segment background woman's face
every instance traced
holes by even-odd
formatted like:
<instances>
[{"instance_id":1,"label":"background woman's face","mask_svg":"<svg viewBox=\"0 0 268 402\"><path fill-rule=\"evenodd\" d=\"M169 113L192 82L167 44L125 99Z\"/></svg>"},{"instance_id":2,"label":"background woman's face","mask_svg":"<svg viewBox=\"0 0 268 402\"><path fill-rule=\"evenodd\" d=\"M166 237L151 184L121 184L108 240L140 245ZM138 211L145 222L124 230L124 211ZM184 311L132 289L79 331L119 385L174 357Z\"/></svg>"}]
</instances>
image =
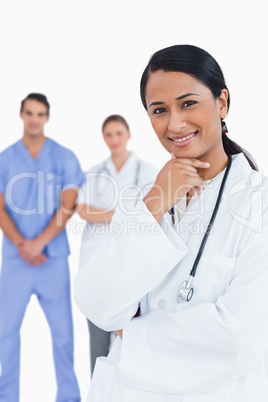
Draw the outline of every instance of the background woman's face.
<instances>
[{"instance_id":1,"label":"background woman's face","mask_svg":"<svg viewBox=\"0 0 268 402\"><path fill-rule=\"evenodd\" d=\"M223 151L222 144L221 118L225 118L227 111L227 100L228 94L227 90L223 90L219 99L215 99L210 89L200 81L193 77L187 74L179 72L166 72L162 70L157 70L151 74L147 82L145 95L148 112L153 128L162 144L168 152L172 152L178 157L191 157L208 160L210 155L217 156L218 153Z\"/></svg>"},{"instance_id":2,"label":"background woman's face","mask_svg":"<svg viewBox=\"0 0 268 402\"><path fill-rule=\"evenodd\" d=\"M121 153L126 151L127 147L127 143L130 138L130 133L126 126L122 123L118 121L111 121L104 126L103 133L103 137L112 154L113 155L117 155Z\"/></svg>"}]
</instances>

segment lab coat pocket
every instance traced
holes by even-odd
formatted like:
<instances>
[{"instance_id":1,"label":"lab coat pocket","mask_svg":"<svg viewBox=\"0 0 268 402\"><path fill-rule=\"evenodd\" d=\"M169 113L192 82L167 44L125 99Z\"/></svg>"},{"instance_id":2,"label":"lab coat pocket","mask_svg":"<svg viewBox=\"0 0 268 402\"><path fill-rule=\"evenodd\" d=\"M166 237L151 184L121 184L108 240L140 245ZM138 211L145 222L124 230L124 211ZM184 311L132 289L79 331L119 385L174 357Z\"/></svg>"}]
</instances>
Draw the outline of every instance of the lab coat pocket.
<instances>
[{"instance_id":1,"label":"lab coat pocket","mask_svg":"<svg viewBox=\"0 0 268 402\"><path fill-rule=\"evenodd\" d=\"M87 402L110 402L110 396L111 396L114 383L114 380L117 369L117 367L113 365L106 362L106 357L99 357L96 362L94 371L87 400Z\"/></svg>"},{"instance_id":2,"label":"lab coat pocket","mask_svg":"<svg viewBox=\"0 0 268 402\"><path fill-rule=\"evenodd\" d=\"M88 396L87 398L87 402L120 402L123 398L125 388L119 380L117 366L121 348L121 340L118 336L114 342L112 349L107 357L99 357L96 362L91 383Z\"/></svg>"}]
</instances>

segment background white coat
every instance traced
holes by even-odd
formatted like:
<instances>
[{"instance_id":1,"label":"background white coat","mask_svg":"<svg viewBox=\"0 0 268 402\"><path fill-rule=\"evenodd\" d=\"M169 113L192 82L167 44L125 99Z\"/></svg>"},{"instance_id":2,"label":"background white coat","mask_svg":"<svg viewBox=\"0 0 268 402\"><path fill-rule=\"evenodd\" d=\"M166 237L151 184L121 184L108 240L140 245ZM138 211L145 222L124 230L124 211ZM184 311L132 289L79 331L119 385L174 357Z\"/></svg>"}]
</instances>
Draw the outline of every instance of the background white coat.
<instances>
[{"instance_id":1,"label":"background white coat","mask_svg":"<svg viewBox=\"0 0 268 402\"><path fill-rule=\"evenodd\" d=\"M1 150L22 136L22 123L19 118L20 101L31 91L45 92L51 105L51 118L46 128L46 134L73 150L80 160L84 171L110 154L102 140L100 127L105 117L112 113L121 113L130 124L132 139L129 148L135 150L142 159L147 160L159 168L166 162L168 156L156 139L139 98L139 82L141 74L151 54L163 47L179 43L190 43L204 48L214 56L223 68L231 94L231 109L227 121L230 136L254 155L261 169L268 173L266 138L267 134L267 75L268 71L266 5L265 0L239 0L235 1L193 0L188 2L177 0L115 1L65 0L13 0L6 2L2 0L0 4L0 49L1 53L0 96L0 114ZM33 299L27 312L22 328L21 402L52 402L55 394L55 383L49 330L37 302ZM83 400L87 394L89 378L88 334L85 320L77 307L73 305L75 332L75 364ZM72 253L70 260L72 278L77 270L81 232L81 221L76 217L70 222L68 231Z\"/></svg>"}]
</instances>

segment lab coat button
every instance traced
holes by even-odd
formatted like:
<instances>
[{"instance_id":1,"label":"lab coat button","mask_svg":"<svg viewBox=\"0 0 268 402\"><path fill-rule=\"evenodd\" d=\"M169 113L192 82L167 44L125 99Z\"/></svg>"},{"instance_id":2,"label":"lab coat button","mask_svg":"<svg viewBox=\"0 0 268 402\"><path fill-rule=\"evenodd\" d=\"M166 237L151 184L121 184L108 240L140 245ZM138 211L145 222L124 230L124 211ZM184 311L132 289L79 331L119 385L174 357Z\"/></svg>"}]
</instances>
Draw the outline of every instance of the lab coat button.
<instances>
[{"instance_id":1,"label":"lab coat button","mask_svg":"<svg viewBox=\"0 0 268 402\"><path fill-rule=\"evenodd\" d=\"M158 303L158 307L161 309L164 309L166 306L166 301L164 299L160 299Z\"/></svg>"}]
</instances>

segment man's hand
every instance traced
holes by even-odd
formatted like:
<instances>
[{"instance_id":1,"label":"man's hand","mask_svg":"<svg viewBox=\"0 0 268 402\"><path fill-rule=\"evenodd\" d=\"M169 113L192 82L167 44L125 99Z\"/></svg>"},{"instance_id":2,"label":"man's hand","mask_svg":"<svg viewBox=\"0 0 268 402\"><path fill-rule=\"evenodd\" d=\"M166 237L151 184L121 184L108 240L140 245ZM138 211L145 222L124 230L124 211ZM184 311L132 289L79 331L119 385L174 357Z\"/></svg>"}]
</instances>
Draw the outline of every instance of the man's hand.
<instances>
[{"instance_id":1,"label":"man's hand","mask_svg":"<svg viewBox=\"0 0 268 402\"><path fill-rule=\"evenodd\" d=\"M30 239L32 240L26 239L22 240L17 243L18 251L19 255L27 262L31 265L35 266L44 263L47 259L47 257L43 254L42 253L43 250L45 245L42 243L40 239L36 238L37 239Z\"/></svg>"},{"instance_id":2,"label":"man's hand","mask_svg":"<svg viewBox=\"0 0 268 402\"><path fill-rule=\"evenodd\" d=\"M33 262L29 263L31 264L29 265L36 266L40 265L47 261L47 257L43 254L38 255L34 260L31 261Z\"/></svg>"}]
</instances>

